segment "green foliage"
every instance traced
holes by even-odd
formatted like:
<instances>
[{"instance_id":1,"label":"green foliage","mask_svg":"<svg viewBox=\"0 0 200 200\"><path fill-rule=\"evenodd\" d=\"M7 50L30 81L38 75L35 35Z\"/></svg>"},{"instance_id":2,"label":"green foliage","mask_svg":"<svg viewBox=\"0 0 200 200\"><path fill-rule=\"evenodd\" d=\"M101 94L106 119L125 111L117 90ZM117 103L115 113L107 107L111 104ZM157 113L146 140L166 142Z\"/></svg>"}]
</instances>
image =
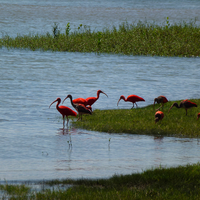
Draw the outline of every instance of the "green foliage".
<instances>
[{"instance_id":1,"label":"green foliage","mask_svg":"<svg viewBox=\"0 0 200 200\"><path fill-rule=\"evenodd\" d=\"M68 23L65 30L66 36L68 36L71 29L70 28L70 23Z\"/></svg>"},{"instance_id":2,"label":"green foliage","mask_svg":"<svg viewBox=\"0 0 200 200\"><path fill-rule=\"evenodd\" d=\"M84 116L82 121L73 122L74 126L89 130L112 133L121 133L142 134L160 136L165 136L188 137L200 137L200 121L196 119L199 111L196 107L188 109L187 117L185 109L178 109L175 107L172 108L168 114L169 109L174 102L169 102L164 105L163 111L164 113L164 119L155 124L155 109L160 106L156 104L154 110L152 105L141 108L127 109L105 110L94 110L93 114L89 116ZM200 99L195 99L190 101L197 103L197 105L200 105ZM180 103L180 100L175 102Z\"/></svg>"},{"instance_id":3,"label":"green foliage","mask_svg":"<svg viewBox=\"0 0 200 200\"><path fill-rule=\"evenodd\" d=\"M111 30L106 28L102 31L92 32L89 27L80 25L75 32L71 32L70 23L68 23L65 30L65 34L62 34L57 23L54 24L53 29L53 37L48 33L45 35L31 35L17 36L15 39L5 35L0 41L0 46L4 46L8 48L27 48L33 50L39 49L44 51L48 50L57 51L84 52L111 53L131 55L137 55L180 56L195 56L193 57L200 56L200 27L195 25L195 21L190 23L182 23L171 25L168 17L165 24L166 25L162 26L152 24L139 22L136 24L128 24L127 22L120 24L118 28L114 26Z\"/></svg>"},{"instance_id":4,"label":"green foliage","mask_svg":"<svg viewBox=\"0 0 200 200\"><path fill-rule=\"evenodd\" d=\"M111 200L120 199L135 199L148 200L153 199L157 200L172 199L200 199L200 194L199 190L200 186L200 163L196 164L184 166L166 168L158 168L145 171L141 173L136 173L129 175L115 175L108 179L93 179L95 180L85 179L71 180L69 179L65 180L61 180L46 182L46 184L54 185L61 184L63 185L68 184L72 184L75 186L68 189L62 190L60 189L56 190L52 190L48 189L40 192L30 192L25 196L21 196L13 190L11 194L9 199L73 199L71 200L80 199L85 199L89 200L98 199L107 199Z\"/></svg>"},{"instance_id":5,"label":"green foliage","mask_svg":"<svg viewBox=\"0 0 200 200\"><path fill-rule=\"evenodd\" d=\"M4 185L0 185L0 190L7 194L8 195L12 196L13 195L15 196L16 195L20 198L22 199L26 197L30 191L30 187L28 187L24 185L12 185L6 184Z\"/></svg>"},{"instance_id":6,"label":"green foliage","mask_svg":"<svg viewBox=\"0 0 200 200\"><path fill-rule=\"evenodd\" d=\"M57 23L54 23L53 30L53 34L54 38L55 38L59 37L60 33L60 31Z\"/></svg>"}]
</instances>

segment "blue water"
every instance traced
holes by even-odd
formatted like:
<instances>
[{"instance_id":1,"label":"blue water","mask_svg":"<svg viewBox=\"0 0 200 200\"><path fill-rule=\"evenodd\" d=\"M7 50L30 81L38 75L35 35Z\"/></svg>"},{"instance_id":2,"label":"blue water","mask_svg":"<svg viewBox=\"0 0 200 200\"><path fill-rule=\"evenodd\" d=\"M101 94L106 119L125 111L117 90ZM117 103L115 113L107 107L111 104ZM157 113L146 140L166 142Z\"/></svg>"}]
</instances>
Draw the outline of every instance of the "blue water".
<instances>
[{"instance_id":1,"label":"blue water","mask_svg":"<svg viewBox=\"0 0 200 200\"><path fill-rule=\"evenodd\" d=\"M117 101L121 95L135 94L144 98L146 102L138 102L138 106L142 107L153 103L153 99L160 95L164 95L170 100L188 99L199 98L200 91L199 87L200 67L199 58L156 57L85 53L51 52L34 51L2 48L0 52L0 94L1 98L0 111L0 160L1 164L0 171L0 180L37 180L61 178L86 178L109 177L115 174L128 174L134 172L140 172L151 167L183 165L189 163L195 163L199 161L199 143L197 139L189 139L165 137L159 139L148 136L121 134L111 134L75 129L70 125L70 130L62 130L62 118L53 104L49 110L49 106L58 96L63 100L68 94L72 94L73 98L95 96L98 89L103 90L108 96L101 94L99 100L94 104L93 109L105 109L132 108L131 103L121 101L117 108ZM193 1L154 1L150 3L146 1L76 1L72 3L68 1L8 1L0 1L0 24L2 36L6 34L13 36L32 33L41 33L51 32L54 22L59 23L63 30L69 21L73 30L81 24L89 26L95 30L101 29L106 26L111 27L125 21L135 21L147 19L159 23L165 23L166 16L170 16L170 23L182 20L190 21L193 17L199 17L199 1ZM64 104L72 108L70 102L66 100Z\"/></svg>"}]
</instances>

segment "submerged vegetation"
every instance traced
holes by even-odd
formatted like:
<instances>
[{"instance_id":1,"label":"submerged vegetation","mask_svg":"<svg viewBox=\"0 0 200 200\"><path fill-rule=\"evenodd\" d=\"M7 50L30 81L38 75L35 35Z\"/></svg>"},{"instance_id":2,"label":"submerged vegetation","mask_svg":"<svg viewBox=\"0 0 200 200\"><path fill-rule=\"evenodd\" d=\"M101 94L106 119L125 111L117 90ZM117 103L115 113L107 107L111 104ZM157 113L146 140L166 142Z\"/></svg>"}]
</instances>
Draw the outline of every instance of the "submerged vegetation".
<instances>
[{"instance_id":1,"label":"submerged vegetation","mask_svg":"<svg viewBox=\"0 0 200 200\"><path fill-rule=\"evenodd\" d=\"M86 179L72 180L55 180L44 183L52 186L59 185L74 185L67 189L63 189L63 188L55 190L48 189L39 191L30 190L29 186L22 185L20 186L0 185L0 190L4 193L2 199L18 199L86 199L88 200L93 199L107 199L111 200L122 199L139 199L144 200L157 199L162 200L175 199L199 199L200 195L199 191L200 185L200 163L196 164L184 166L166 168L159 168L155 169L147 170L141 173L136 173L129 175L115 175L109 179L100 179L90 180Z\"/></svg>"},{"instance_id":2,"label":"submerged vegetation","mask_svg":"<svg viewBox=\"0 0 200 200\"><path fill-rule=\"evenodd\" d=\"M200 137L200 122L197 118L197 115L200 111L198 107L196 107L189 109L187 115L185 109L182 108L178 109L175 107L171 109L169 113L168 112L169 109L174 102L172 101L165 104L163 110L164 116L163 120L155 124L155 109L153 109L153 104L146 107L131 109L102 110L95 110L91 116L84 116L82 121L74 121L73 124L74 126L82 128L89 130L105 132L112 133L121 133L142 134L160 136L165 136L188 137ZM190 100L198 105L200 105L200 99ZM158 109L158 105L154 107ZM179 103L181 101L175 101Z\"/></svg>"},{"instance_id":3,"label":"submerged vegetation","mask_svg":"<svg viewBox=\"0 0 200 200\"><path fill-rule=\"evenodd\" d=\"M145 23L139 22L135 24L122 23L118 28L114 27L95 32L86 26L81 25L73 32L71 32L70 23L66 24L65 33L61 33L57 23L54 24L53 29L53 34L47 33L44 35L26 35L13 38L7 35L0 39L0 47L15 48L19 48L35 50L41 50L45 51L49 50L54 51L83 52L107 53L111 53L131 55L135 55L180 56L195 57L200 56L200 26L195 25L195 21L190 23L183 23L171 25L167 17L165 25L161 26L154 24Z\"/></svg>"}]
</instances>

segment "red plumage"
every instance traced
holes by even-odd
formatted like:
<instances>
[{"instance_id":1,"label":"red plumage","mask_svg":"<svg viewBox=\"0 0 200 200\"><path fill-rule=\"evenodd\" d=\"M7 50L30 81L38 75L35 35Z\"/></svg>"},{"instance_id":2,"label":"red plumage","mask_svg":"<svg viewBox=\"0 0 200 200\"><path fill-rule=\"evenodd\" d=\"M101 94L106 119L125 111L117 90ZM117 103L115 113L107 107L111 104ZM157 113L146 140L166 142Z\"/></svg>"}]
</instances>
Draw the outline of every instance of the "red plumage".
<instances>
[{"instance_id":1,"label":"red plumage","mask_svg":"<svg viewBox=\"0 0 200 200\"><path fill-rule=\"evenodd\" d=\"M161 121L164 117L164 113L161 111L157 111L155 114L155 123L158 123L156 122Z\"/></svg>"},{"instance_id":2,"label":"red plumage","mask_svg":"<svg viewBox=\"0 0 200 200\"><path fill-rule=\"evenodd\" d=\"M60 107L59 105L61 101L61 100L62 99L58 98L50 104L49 109L53 103L57 102L57 103L56 107L58 111L59 111L63 118L63 126L64 128L65 119L65 115L67 118L67 126L68 124L68 116L75 116L76 118L77 114L77 113L68 107L61 105Z\"/></svg>"},{"instance_id":3,"label":"red plumage","mask_svg":"<svg viewBox=\"0 0 200 200\"><path fill-rule=\"evenodd\" d=\"M127 98L127 99L122 95L121 94L119 101L118 99L117 107L118 105L120 100L123 99L126 103L126 101L131 102L133 103L133 107L132 108L134 107L134 102L136 105L137 106L136 102L143 101L145 101L143 98L136 95L129 95Z\"/></svg>"}]
</instances>

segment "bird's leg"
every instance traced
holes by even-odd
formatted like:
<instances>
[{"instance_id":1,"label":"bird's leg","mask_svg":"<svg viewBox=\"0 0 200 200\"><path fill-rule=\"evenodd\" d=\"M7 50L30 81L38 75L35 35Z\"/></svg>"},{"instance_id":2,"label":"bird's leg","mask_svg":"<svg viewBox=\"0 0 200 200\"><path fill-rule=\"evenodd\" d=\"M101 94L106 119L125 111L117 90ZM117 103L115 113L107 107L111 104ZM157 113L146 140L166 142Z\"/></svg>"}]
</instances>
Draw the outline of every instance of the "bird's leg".
<instances>
[{"instance_id":1,"label":"bird's leg","mask_svg":"<svg viewBox=\"0 0 200 200\"><path fill-rule=\"evenodd\" d=\"M67 127L68 129L68 124L69 120L67 116Z\"/></svg>"},{"instance_id":2,"label":"bird's leg","mask_svg":"<svg viewBox=\"0 0 200 200\"><path fill-rule=\"evenodd\" d=\"M137 106L136 101L135 103L137 108L138 108L138 104Z\"/></svg>"},{"instance_id":3,"label":"bird's leg","mask_svg":"<svg viewBox=\"0 0 200 200\"><path fill-rule=\"evenodd\" d=\"M162 110L163 112L164 104L164 103L162 103Z\"/></svg>"},{"instance_id":4,"label":"bird's leg","mask_svg":"<svg viewBox=\"0 0 200 200\"><path fill-rule=\"evenodd\" d=\"M133 105L131 109L135 108L134 107L134 102Z\"/></svg>"},{"instance_id":5,"label":"bird's leg","mask_svg":"<svg viewBox=\"0 0 200 200\"><path fill-rule=\"evenodd\" d=\"M65 127L65 117L63 117L63 131Z\"/></svg>"}]
</instances>

